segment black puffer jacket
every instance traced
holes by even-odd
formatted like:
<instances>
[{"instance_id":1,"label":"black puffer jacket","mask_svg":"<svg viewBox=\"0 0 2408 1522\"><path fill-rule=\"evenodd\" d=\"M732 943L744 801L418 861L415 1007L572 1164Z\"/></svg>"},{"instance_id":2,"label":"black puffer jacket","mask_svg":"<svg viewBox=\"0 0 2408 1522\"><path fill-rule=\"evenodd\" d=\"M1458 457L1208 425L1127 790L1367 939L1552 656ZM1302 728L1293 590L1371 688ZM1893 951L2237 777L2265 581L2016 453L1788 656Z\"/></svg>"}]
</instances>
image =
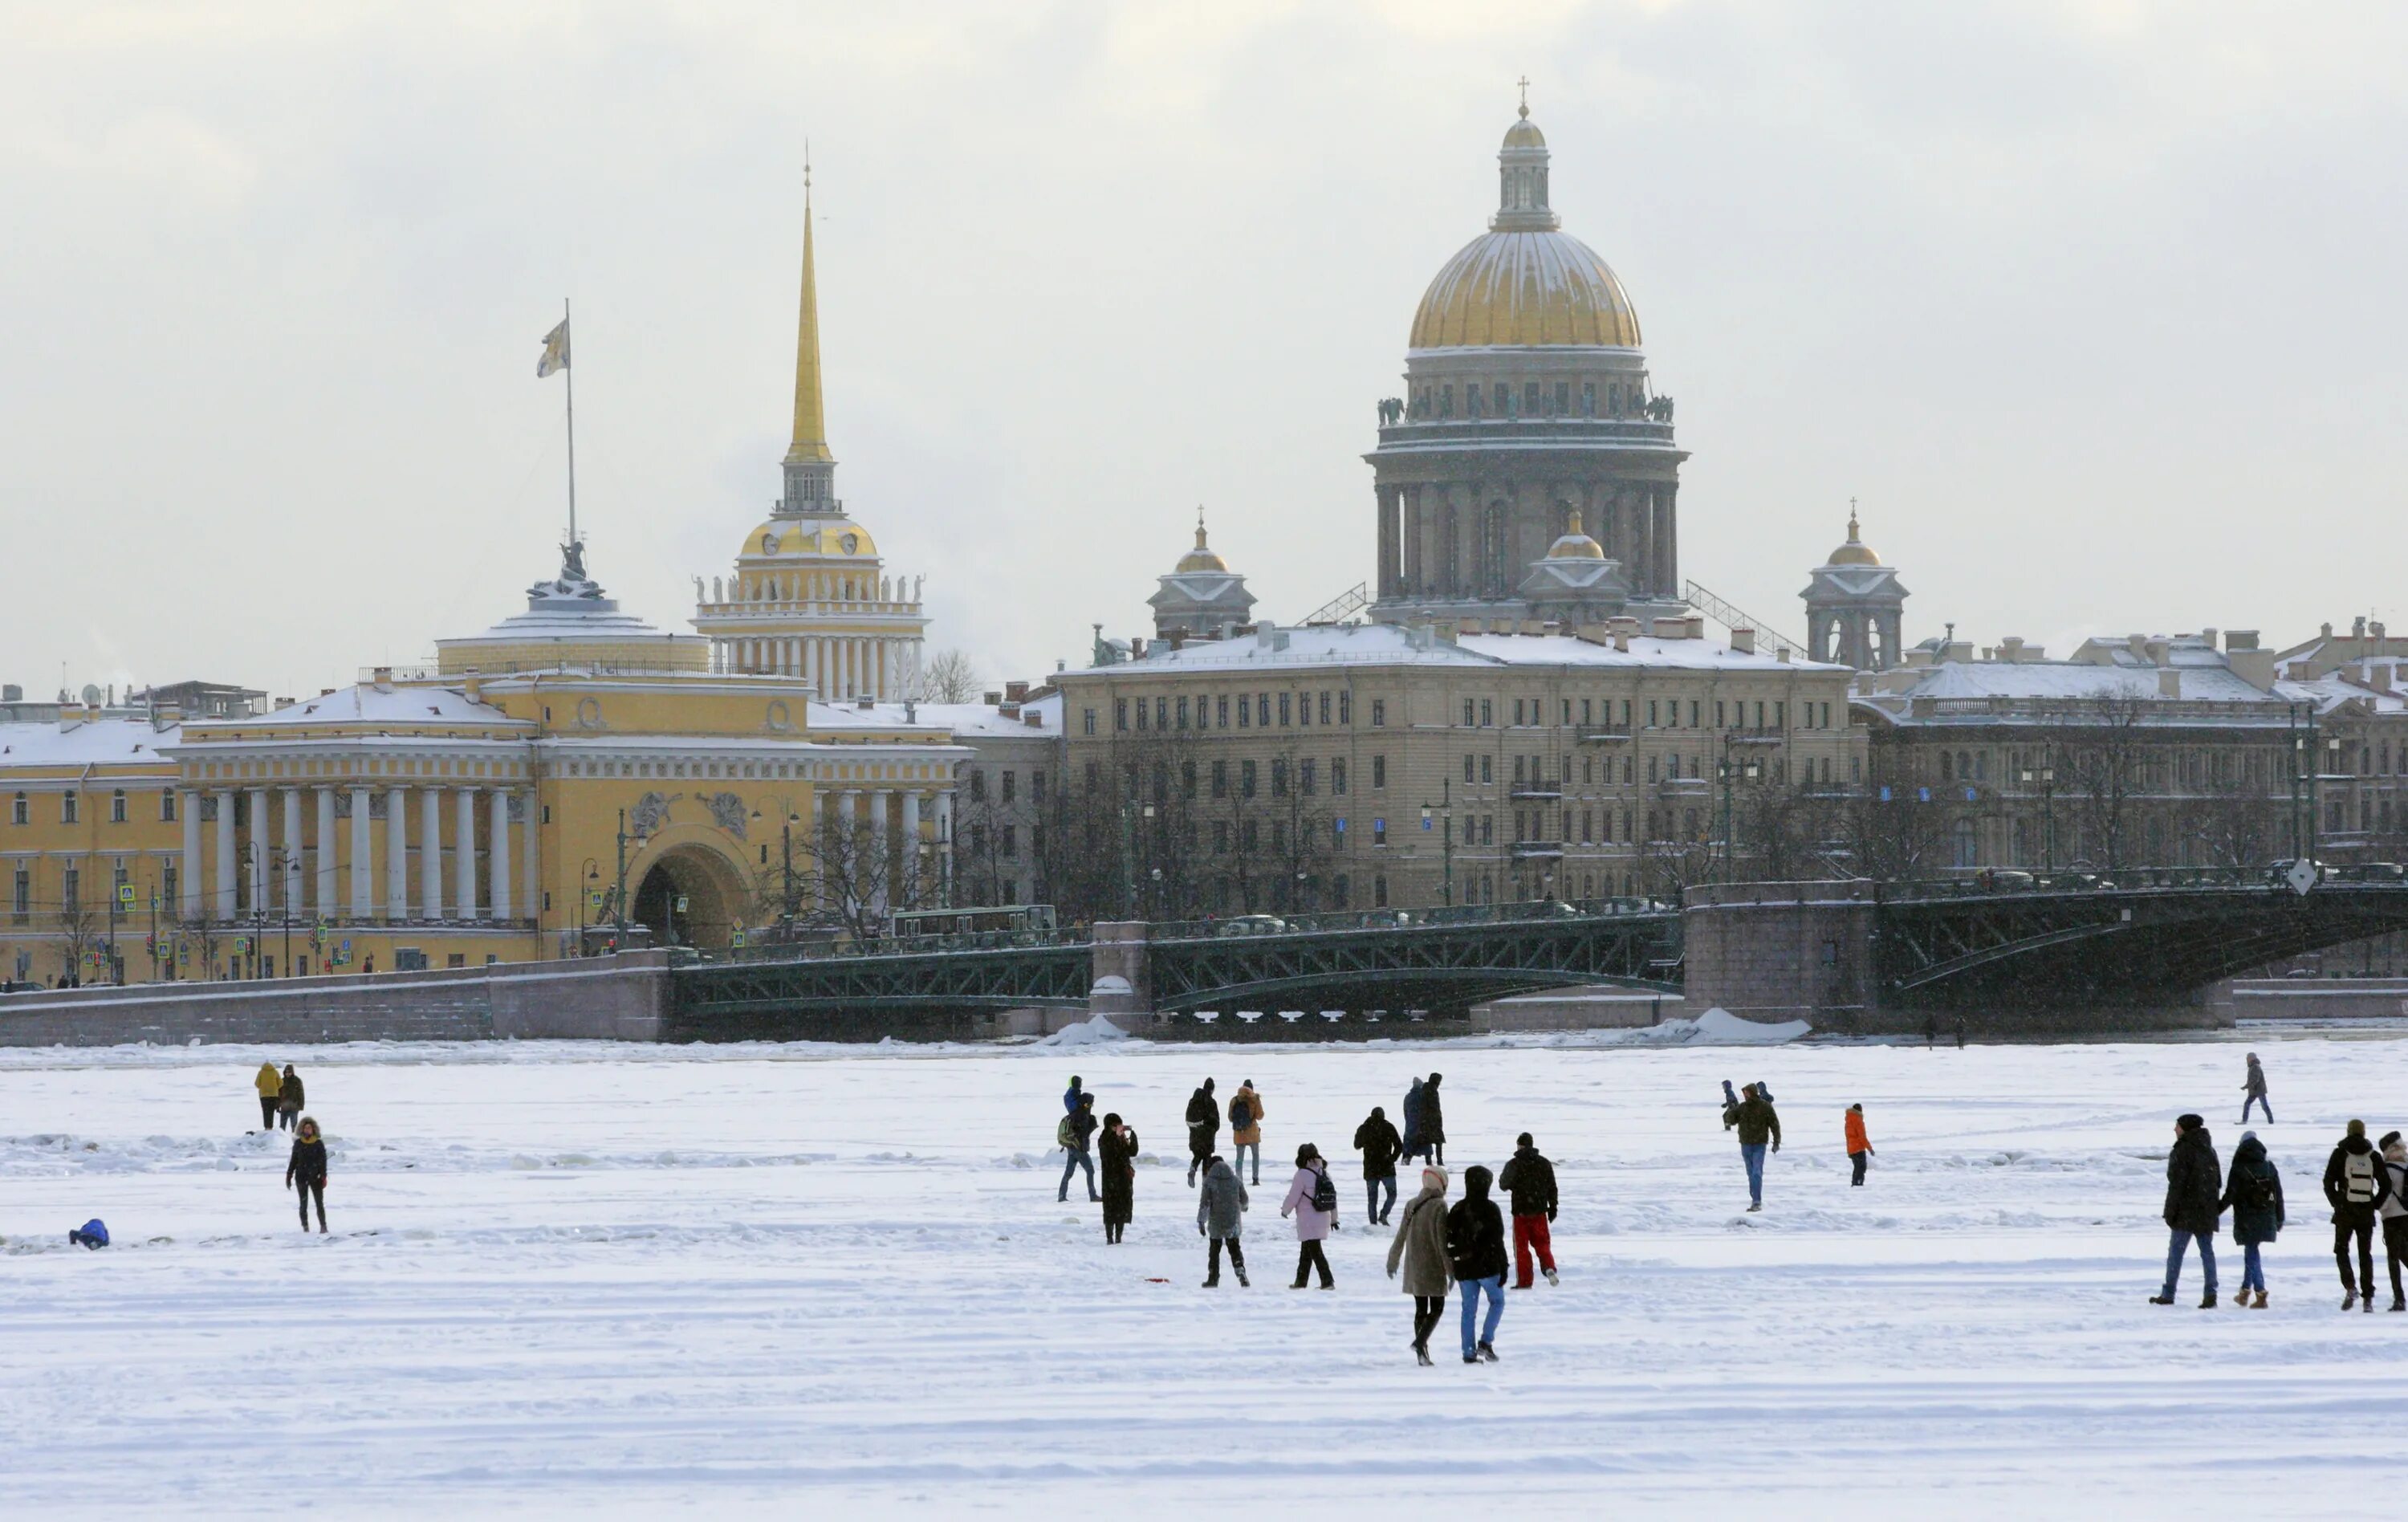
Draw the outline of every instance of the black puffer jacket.
<instances>
[{"instance_id":1,"label":"black puffer jacket","mask_svg":"<svg viewBox=\"0 0 2408 1522\"><path fill-rule=\"evenodd\" d=\"M2221 1213L2222 1170L2206 1127L2200 1125L2184 1132L2176 1141L2168 1158L2168 1187L2162 1218L2172 1229L2210 1236L2216 1232Z\"/></svg>"},{"instance_id":2,"label":"black puffer jacket","mask_svg":"<svg viewBox=\"0 0 2408 1522\"><path fill-rule=\"evenodd\" d=\"M1557 1212L1556 1183L1552 1164L1532 1146L1519 1147L1501 1171L1499 1185L1508 1193L1512 1214L1518 1217L1542 1215L1554 1220Z\"/></svg>"},{"instance_id":3,"label":"black puffer jacket","mask_svg":"<svg viewBox=\"0 0 2408 1522\"><path fill-rule=\"evenodd\" d=\"M2324 1191L2332 1208L2332 1219L2335 1224L2355 1225L2376 1218L2380 1204L2389 1197L2390 1185L2388 1172L2372 1142L2362 1135L2346 1137L2332 1152L2323 1178ZM2349 1198L2348 1179L2350 1160L2360 1157L2371 1158L2372 1199L2359 1202Z\"/></svg>"},{"instance_id":4,"label":"black puffer jacket","mask_svg":"<svg viewBox=\"0 0 2408 1522\"><path fill-rule=\"evenodd\" d=\"M288 1164L287 1185L291 1186L296 1179L303 1184L323 1184L328 1176L327 1153L324 1142L322 1138L294 1141Z\"/></svg>"},{"instance_id":5,"label":"black puffer jacket","mask_svg":"<svg viewBox=\"0 0 2408 1522\"><path fill-rule=\"evenodd\" d=\"M1385 1119L1383 1110L1375 1106L1370 1115L1357 1129L1353 1138L1353 1146L1363 1153L1363 1175L1368 1181L1395 1178L1397 1162L1401 1155L1402 1143L1397 1128Z\"/></svg>"},{"instance_id":6,"label":"black puffer jacket","mask_svg":"<svg viewBox=\"0 0 2408 1522\"><path fill-rule=\"evenodd\" d=\"M1466 1170L1464 1177L1466 1196L1449 1210L1446 1221L1446 1247L1453 1273L1458 1282L1503 1276L1507 1269L1506 1231L1499 1209L1488 1194L1494 1177L1485 1167L1474 1166Z\"/></svg>"}]
</instances>

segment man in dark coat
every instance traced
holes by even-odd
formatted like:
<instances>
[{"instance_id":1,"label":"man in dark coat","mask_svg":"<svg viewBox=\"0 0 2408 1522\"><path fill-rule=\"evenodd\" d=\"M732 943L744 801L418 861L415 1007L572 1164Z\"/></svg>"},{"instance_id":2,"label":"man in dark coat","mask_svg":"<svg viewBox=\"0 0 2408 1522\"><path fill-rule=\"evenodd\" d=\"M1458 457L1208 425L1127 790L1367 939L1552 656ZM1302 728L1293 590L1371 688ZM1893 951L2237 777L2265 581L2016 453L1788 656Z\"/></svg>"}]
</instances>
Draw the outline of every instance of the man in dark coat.
<instances>
[{"instance_id":1,"label":"man in dark coat","mask_svg":"<svg viewBox=\"0 0 2408 1522\"><path fill-rule=\"evenodd\" d=\"M1417 1125L1413 1127L1424 1147L1426 1156L1440 1166L1444 1166L1443 1149L1445 1135L1440 1088L1442 1074L1432 1072L1423 1086Z\"/></svg>"},{"instance_id":2,"label":"man in dark coat","mask_svg":"<svg viewBox=\"0 0 2408 1522\"><path fill-rule=\"evenodd\" d=\"M1751 1196L1750 1213L1761 1211L1764 1166L1768 1143L1771 1151L1777 1153L1782 1143L1779 1119L1769 1098L1759 1092L1759 1085L1752 1084L1741 1090L1742 1098L1735 1103L1727 1104L1723 1118L1727 1129L1736 1128Z\"/></svg>"},{"instance_id":3,"label":"man in dark coat","mask_svg":"<svg viewBox=\"0 0 2408 1522\"><path fill-rule=\"evenodd\" d=\"M2372 1312L2375 1290L2371 1247L2372 1234L2382 1203L2391 1196L2388 1173L2366 1134L2364 1121L2353 1118L2347 1125L2345 1138L2333 1149L2322 1181L2331 1210L2335 1228L2334 1251L2345 1294L2344 1311L2355 1308L2362 1301L2365 1311ZM2357 1242L2359 1272L2354 1280L2347 1249L2354 1234Z\"/></svg>"},{"instance_id":4,"label":"man in dark coat","mask_svg":"<svg viewBox=\"0 0 2408 1522\"><path fill-rule=\"evenodd\" d=\"M2162 1217L2172 1232L2163 1287L2151 1303L2172 1306L2187 1245L2195 1240L2206 1285L2201 1309L2217 1305L2217 1274L2213 1243L2222 1212L2222 1170L2200 1114L2186 1113L2175 1121L2175 1142L2168 1158L2168 1186Z\"/></svg>"},{"instance_id":5,"label":"man in dark coat","mask_svg":"<svg viewBox=\"0 0 2408 1522\"><path fill-rule=\"evenodd\" d=\"M1511 1201L1516 1289L1534 1287L1532 1252L1550 1285L1560 1283L1551 1250L1550 1224L1557 1213L1556 1182L1551 1162L1536 1150L1531 1133L1524 1132L1517 1139L1517 1149L1501 1172L1498 1183Z\"/></svg>"},{"instance_id":6,"label":"man in dark coat","mask_svg":"<svg viewBox=\"0 0 2408 1522\"><path fill-rule=\"evenodd\" d=\"M1383 1108L1375 1106L1354 1135L1353 1145L1363 1154L1363 1173L1369 1194L1368 1218L1372 1224L1385 1225L1397 1197L1396 1169L1404 1148L1396 1127L1384 1116Z\"/></svg>"},{"instance_id":7,"label":"man in dark coat","mask_svg":"<svg viewBox=\"0 0 2408 1522\"><path fill-rule=\"evenodd\" d=\"M1461 1289L1461 1343L1464 1362L1498 1361L1493 1343L1504 1305L1503 1282L1506 1270L1505 1231L1499 1209L1488 1194L1494 1177L1486 1168L1475 1165L1465 1171L1465 1198L1449 1210L1446 1220L1446 1247L1453 1274ZM1488 1311L1476 1341L1474 1334L1477 1308L1483 1293L1488 1297Z\"/></svg>"},{"instance_id":8,"label":"man in dark coat","mask_svg":"<svg viewBox=\"0 0 2408 1522\"><path fill-rule=\"evenodd\" d=\"M1220 1111L1213 1098L1214 1081L1208 1077L1192 1095L1185 1113L1191 1153L1191 1164L1187 1181L1195 1188L1200 1171L1207 1166L1214 1152L1220 1123Z\"/></svg>"},{"instance_id":9,"label":"man in dark coat","mask_svg":"<svg viewBox=\"0 0 2408 1522\"><path fill-rule=\"evenodd\" d=\"M1133 1215L1134 1161L1141 1145L1136 1132L1125 1126L1118 1113L1106 1114L1098 1150L1102 1160L1102 1215L1108 1244L1119 1243Z\"/></svg>"}]
</instances>

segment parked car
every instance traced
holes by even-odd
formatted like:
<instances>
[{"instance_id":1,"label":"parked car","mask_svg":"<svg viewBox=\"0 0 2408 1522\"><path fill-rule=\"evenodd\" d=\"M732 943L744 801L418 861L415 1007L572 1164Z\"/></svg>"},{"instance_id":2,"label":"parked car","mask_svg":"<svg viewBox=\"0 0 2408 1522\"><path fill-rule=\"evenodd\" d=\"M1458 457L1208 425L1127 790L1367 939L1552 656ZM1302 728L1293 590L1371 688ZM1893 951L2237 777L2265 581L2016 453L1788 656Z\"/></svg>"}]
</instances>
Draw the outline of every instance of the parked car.
<instances>
[{"instance_id":1,"label":"parked car","mask_svg":"<svg viewBox=\"0 0 2408 1522\"><path fill-rule=\"evenodd\" d=\"M2391 883L2408 881L2408 868L2397 863L2375 862L2338 868L2332 874L2335 881L2377 883Z\"/></svg>"},{"instance_id":2,"label":"parked car","mask_svg":"<svg viewBox=\"0 0 2408 1522\"><path fill-rule=\"evenodd\" d=\"M2026 891L2035 888L2038 881L2034 873L2023 870L1997 868L1986 868L1976 873L1976 881L1985 890L1995 892Z\"/></svg>"},{"instance_id":3,"label":"parked car","mask_svg":"<svg viewBox=\"0 0 2408 1522\"><path fill-rule=\"evenodd\" d=\"M2272 862L2266 869L2265 879L2269 883L2283 885L2287 883L2298 859L2286 858ZM2329 865L2320 862L2309 862L2310 866L2314 869L2316 882L2332 881L2335 869Z\"/></svg>"},{"instance_id":4,"label":"parked car","mask_svg":"<svg viewBox=\"0 0 2408 1522\"><path fill-rule=\"evenodd\" d=\"M1286 933L1292 928L1287 922L1276 916L1266 914L1250 914L1238 916L1220 922L1214 932L1219 937L1236 937Z\"/></svg>"}]
</instances>

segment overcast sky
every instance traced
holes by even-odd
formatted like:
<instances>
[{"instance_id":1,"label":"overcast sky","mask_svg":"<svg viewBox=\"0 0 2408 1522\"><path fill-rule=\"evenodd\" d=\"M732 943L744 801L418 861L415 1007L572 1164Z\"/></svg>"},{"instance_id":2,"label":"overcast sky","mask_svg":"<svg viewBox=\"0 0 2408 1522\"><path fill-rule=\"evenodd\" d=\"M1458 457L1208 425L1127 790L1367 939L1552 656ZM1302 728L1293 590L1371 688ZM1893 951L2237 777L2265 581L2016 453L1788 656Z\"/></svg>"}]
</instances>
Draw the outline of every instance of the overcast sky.
<instances>
[{"instance_id":1,"label":"overcast sky","mask_svg":"<svg viewBox=\"0 0 2408 1522\"><path fill-rule=\"evenodd\" d=\"M776 495L790 400L804 137L814 160L828 411L842 495L901 572L925 572L935 645L967 648L991 681L1084 657L1091 623L1142 633L1147 594L1185 546L1197 503L1266 616L1293 621L1373 572L1369 449L1422 287L1492 209L1497 146L1526 73L1566 227L1605 255L1637 303L1656 386L1679 399L1684 573L1794 635L1807 570L1842 537L1849 497L1911 591L1907 637L2025 635L2060 653L2084 632L2258 626L2281 643L2368 611L2403 625L2401 450L2408 8L2389 5L1548 3L1058 5L0 4L0 678L30 688L194 677L308 692L492 624L555 565L563 515L562 382L532 372L564 294L577 301L580 500L595 572L629 610L683 629L695 575L721 574Z\"/></svg>"}]
</instances>

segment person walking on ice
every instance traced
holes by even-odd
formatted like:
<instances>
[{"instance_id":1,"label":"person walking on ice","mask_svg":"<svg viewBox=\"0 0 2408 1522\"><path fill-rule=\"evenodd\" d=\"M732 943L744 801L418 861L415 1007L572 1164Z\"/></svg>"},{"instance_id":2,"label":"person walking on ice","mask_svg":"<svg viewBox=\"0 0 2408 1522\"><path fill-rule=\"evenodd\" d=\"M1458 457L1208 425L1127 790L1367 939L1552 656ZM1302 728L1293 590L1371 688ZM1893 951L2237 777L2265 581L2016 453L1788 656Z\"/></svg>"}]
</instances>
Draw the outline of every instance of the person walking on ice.
<instances>
[{"instance_id":1,"label":"person walking on ice","mask_svg":"<svg viewBox=\"0 0 2408 1522\"><path fill-rule=\"evenodd\" d=\"M1363 1174L1368 1192L1367 1220L1371 1224L1386 1226L1397 1197L1396 1168L1405 1147L1394 1125L1386 1120L1382 1107L1375 1106L1354 1135L1353 1146L1363 1153Z\"/></svg>"},{"instance_id":2,"label":"person walking on ice","mask_svg":"<svg viewBox=\"0 0 2408 1522\"><path fill-rule=\"evenodd\" d=\"M1315 1146L1309 1142L1298 1148L1296 1174L1280 1211L1283 1217L1295 1216L1300 1253L1292 1289L1307 1288L1308 1269L1317 1269L1321 1289L1334 1289L1334 1278L1323 1244L1329 1233L1338 1228L1337 1213L1339 1201L1335 1183L1327 1175L1327 1166Z\"/></svg>"},{"instance_id":3,"label":"person walking on ice","mask_svg":"<svg viewBox=\"0 0 2408 1522\"><path fill-rule=\"evenodd\" d=\"M1503 1285L1506 1269L1505 1232L1501 1213L1488 1192L1494 1177L1485 1167L1475 1165L1465 1170L1466 1196L1447 1213L1446 1243L1451 1271L1461 1291L1461 1341L1463 1362L1498 1361L1493 1343L1504 1307ZM1475 1342L1474 1331L1478 1303L1484 1294L1489 1307Z\"/></svg>"},{"instance_id":4,"label":"person walking on ice","mask_svg":"<svg viewBox=\"0 0 2408 1522\"><path fill-rule=\"evenodd\" d=\"M1401 1155L1406 1161L1421 1160L1428 1162L1427 1150L1422 1138L1421 1122L1424 1080L1416 1075L1401 1103L1400 1114L1402 1124Z\"/></svg>"},{"instance_id":5,"label":"person walking on ice","mask_svg":"<svg viewBox=\"0 0 2408 1522\"><path fill-rule=\"evenodd\" d=\"M1427 1342L1443 1314L1453 1277L1447 1248L1448 1206L1446 1197L1448 1179L1444 1170L1432 1166L1422 1170L1420 1192L1407 1203L1387 1255L1386 1273L1399 1282L1399 1288L1414 1299L1412 1348L1421 1366L1432 1365Z\"/></svg>"},{"instance_id":6,"label":"person walking on ice","mask_svg":"<svg viewBox=\"0 0 2408 1522\"><path fill-rule=\"evenodd\" d=\"M261 1108L261 1129L266 1131L277 1130L282 1078L273 1061L264 1061L254 1079L254 1085Z\"/></svg>"},{"instance_id":7,"label":"person walking on ice","mask_svg":"<svg viewBox=\"0 0 2408 1522\"><path fill-rule=\"evenodd\" d=\"M2201 1310L2217 1305L2217 1271L2212 1243L2221 1216L2222 1172L2201 1115L2187 1113L2175 1120L2175 1142L2168 1159L2168 1185L2162 1216L2171 1232L2163 1287L2150 1303L2172 1306L2187 1245L2196 1240L2205 1283Z\"/></svg>"},{"instance_id":8,"label":"person walking on ice","mask_svg":"<svg viewBox=\"0 0 2408 1522\"><path fill-rule=\"evenodd\" d=\"M1779 1120L1769 1098L1760 1094L1756 1084L1743 1086L1740 1101L1726 1106L1723 1118L1727 1129L1736 1128L1751 1197L1750 1213L1760 1212L1762 1205L1763 1180L1768 1143L1771 1152L1777 1153L1782 1145Z\"/></svg>"},{"instance_id":9,"label":"person walking on ice","mask_svg":"<svg viewBox=\"0 0 2408 1522\"><path fill-rule=\"evenodd\" d=\"M2262 1110L2265 1122L2272 1125L2271 1106L2267 1098L2267 1082L2258 1055L2253 1052L2246 1055L2246 1071L2244 1084L2244 1106L2241 1123L2245 1125L2249 1119L2251 1107L2255 1105Z\"/></svg>"},{"instance_id":10,"label":"person walking on ice","mask_svg":"<svg viewBox=\"0 0 2408 1522\"><path fill-rule=\"evenodd\" d=\"M1536 1150L1531 1133L1524 1132L1517 1139L1517 1149L1501 1172L1498 1183L1511 1200L1516 1289L1528 1289L1534 1286L1532 1255L1535 1250L1538 1265L1551 1285L1560 1283L1551 1250L1550 1225L1557 1214L1556 1181L1551 1162Z\"/></svg>"},{"instance_id":11,"label":"person walking on ice","mask_svg":"<svg viewBox=\"0 0 2408 1522\"><path fill-rule=\"evenodd\" d=\"M1844 1149L1852 1166L1851 1186L1864 1185L1869 1161L1874 1154L1868 1139L1862 1103L1850 1104L1843 1120Z\"/></svg>"},{"instance_id":12,"label":"person walking on ice","mask_svg":"<svg viewBox=\"0 0 2408 1522\"><path fill-rule=\"evenodd\" d=\"M327 1231L324 1200L324 1191L328 1170L326 1148L314 1118L301 1118L288 1164L286 1187L297 1187L301 1228L306 1232L309 1228L310 1200L315 1196L318 1214L318 1230L322 1235Z\"/></svg>"},{"instance_id":13,"label":"person walking on ice","mask_svg":"<svg viewBox=\"0 0 2408 1522\"><path fill-rule=\"evenodd\" d=\"M1219 1111L1213 1096L1214 1081L1208 1077L1191 1096L1185 1113L1191 1156L1188 1182L1191 1187L1196 1187L1200 1172L1213 1156L1220 1124Z\"/></svg>"},{"instance_id":14,"label":"person walking on ice","mask_svg":"<svg viewBox=\"0 0 2408 1522\"><path fill-rule=\"evenodd\" d=\"M2323 1179L2324 1192L2332 1208L2334 1252L2345 1295L2342 1310L2348 1311L2360 1305L2371 1314L2375 1291L2371 1248L2372 1232L2383 1203L2391 1197L2390 1175L2366 1135L2362 1119L2349 1120L2344 1138L2331 1153ZM2359 1271L2354 1279L2348 1251L2355 1236Z\"/></svg>"},{"instance_id":15,"label":"person walking on ice","mask_svg":"<svg viewBox=\"0 0 2408 1522\"><path fill-rule=\"evenodd\" d=\"M283 1070L280 1082L278 1114L284 1129L291 1130L295 1127L306 1101L304 1085L293 1065L289 1064Z\"/></svg>"},{"instance_id":16,"label":"person walking on ice","mask_svg":"<svg viewBox=\"0 0 2408 1522\"><path fill-rule=\"evenodd\" d=\"M1440 1089L1442 1074L1432 1072L1422 1086L1417 1123L1413 1127L1423 1145L1427 1158L1440 1166L1444 1167L1443 1146L1446 1140Z\"/></svg>"},{"instance_id":17,"label":"person walking on ice","mask_svg":"<svg viewBox=\"0 0 2408 1522\"><path fill-rule=\"evenodd\" d=\"M2254 1308L2268 1308L2261 1253L2262 1244L2273 1242L2285 1222L2285 1208L2280 1175L2254 1131L2245 1131L2235 1149L2220 1205L2232 1213L2235 1241L2243 1249L2243 1276L2236 1305L2252 1306L2251 1292L2255 1291Z\"/></svg>"},{"instance_id":18,"label":"person walking on ice","mask_svg":"<svg viewBox=\"0 0 2408 1522\"><path fill-rule=\"evenodd\" d=\"M1260 1186L1260 1155L1262 1103L1258 1093L1247 1078L1230 1102L1227 1111L1232 1128L1232 1141L1235 1148L1233 1167L1241 1173L1245 1171L1250 1152L1252 1156L1252 1185Z\"/></svg>"},{"instance_id":19,"label":"person walking on ice","mask_svg":"<svg viewBox=\"0 0 2408 1522\"><path fill-rule=\"evenodd\" d=\"M1220 1283L1220 1259L1225 1244L1233 1272L1241 1287L1250 1287L1240 1246L1242 1213L1251 1207L1245 1185L1225 1159L1214 1154L1208 1160L1199 1193L1197 1214L1198 1233L1208 1238L1208 1276L1202 1287L1217 1287Z\"/></svg>"},{"instance_id":20,"label":"person walking on ice","mask_svg":"<svg viewBox=\"0 0 2408 1522\"><path fill-rule=\"evenodd\" d=\"M2390 1195L2379 1208L2379 1217L2386 1253L2388 1274L2393 1291L2392 1312L2408 1311L2408 1297L2402 1293L2402 1263L2408 1260L2408 1141L2403 1141L2401 1131L2388 1132L2379 1142Z\"/></svg>"},{"instance_id":21,"label":"person walking on ice","mask_svg":"<svg viewBox=\"0 0 2408 1522\"><path fill-rule=\"evenodd\" d=\"M1108 1245L1122 1242L1125 1228L1133 1218L1134 1161L1140 1150L1140 1139L1116 1112L1106 1114L1099 1147L1102 1164L1102 1217Z\"/></svg>"},{"instance_id":22,"label":"person walking on ice","mask_svg":"<svg viewBox=\"0 0 2408 1522\"><path fill-rule=\"evenodd\" d=\"M1084 1168L1091 1203L1100 1201L1102 1197L1097 1190L1095 1165L1089 1144L1097 1126L1093 1110L1093 1095L1080 1093L1078 1107L1061 1120L1057 1127L1057 1142L1066 1152L1066 1164L1057 1193L1057 1202L1067 1202L1068 1187L1075 1170Z\"/></svg>"}]
</instances>

